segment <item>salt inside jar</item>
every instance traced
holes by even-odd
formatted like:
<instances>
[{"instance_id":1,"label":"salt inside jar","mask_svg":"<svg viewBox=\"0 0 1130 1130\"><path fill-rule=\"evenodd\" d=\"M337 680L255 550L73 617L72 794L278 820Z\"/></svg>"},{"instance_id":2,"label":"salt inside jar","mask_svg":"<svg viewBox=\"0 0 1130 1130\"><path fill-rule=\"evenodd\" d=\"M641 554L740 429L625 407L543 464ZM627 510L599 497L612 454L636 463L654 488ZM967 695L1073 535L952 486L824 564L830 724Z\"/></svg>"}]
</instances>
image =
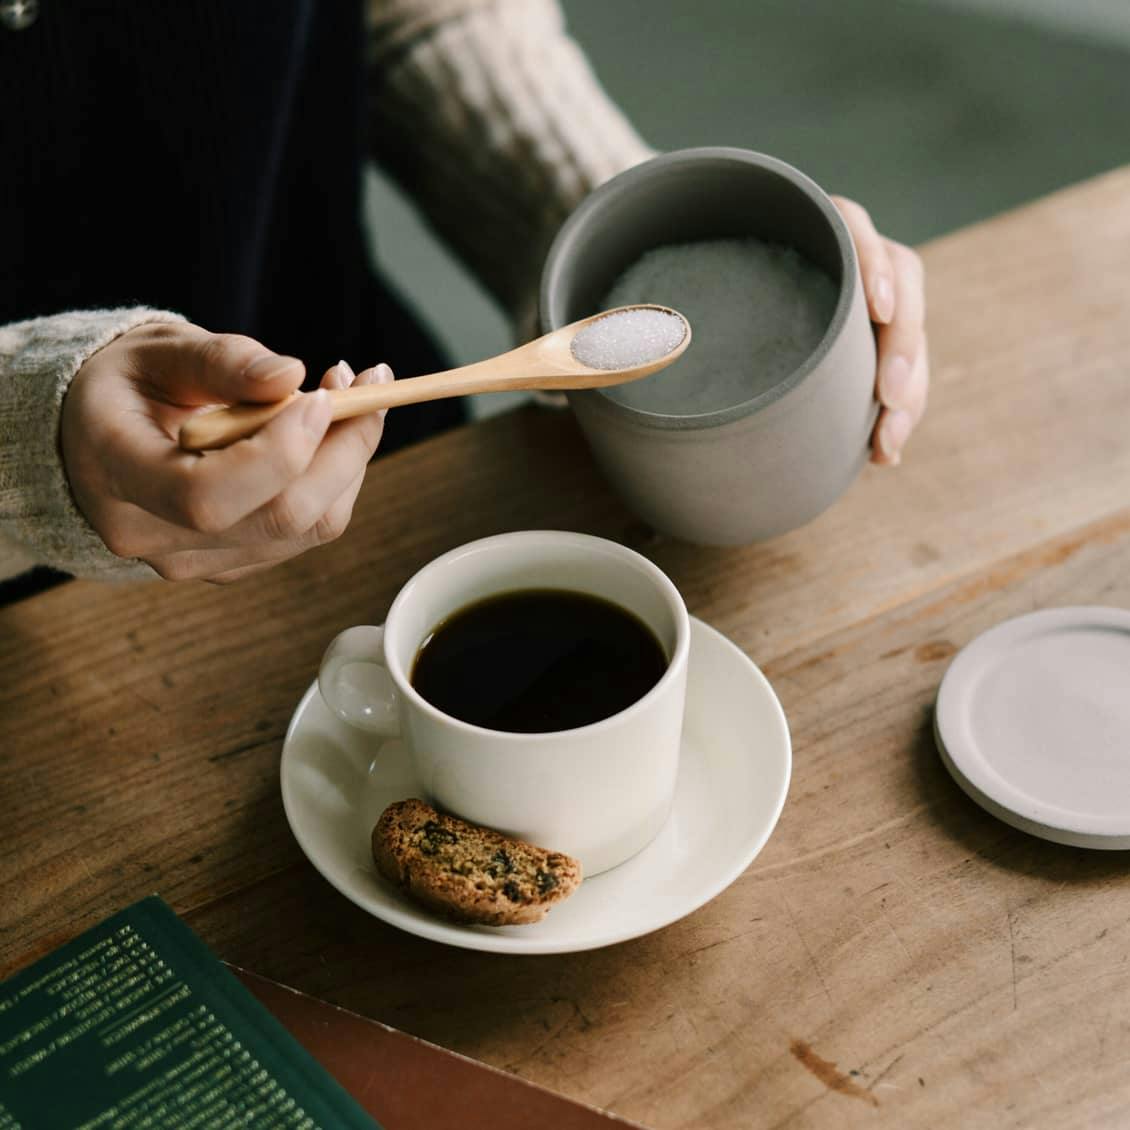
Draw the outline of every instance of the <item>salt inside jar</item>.
<instances>
[{"instance_id":1,"label":"salt inside jar","mask_svg":"<svg viewBox=\"0 0 1130 1130\"><path fill-rule=\"evenodd\" d=\"M825 272L793 249L752 238L733 238L664 245L648 251L622 273L604 299L605 307L657 302L678 309L695 329L695 348L663 371L643 380L608 388L604 394L625 406L647 412L685 416L722 411L763 394L785 379L814 352L829 327L838 297L838 287Z\"/></svg>"}]
</instances>

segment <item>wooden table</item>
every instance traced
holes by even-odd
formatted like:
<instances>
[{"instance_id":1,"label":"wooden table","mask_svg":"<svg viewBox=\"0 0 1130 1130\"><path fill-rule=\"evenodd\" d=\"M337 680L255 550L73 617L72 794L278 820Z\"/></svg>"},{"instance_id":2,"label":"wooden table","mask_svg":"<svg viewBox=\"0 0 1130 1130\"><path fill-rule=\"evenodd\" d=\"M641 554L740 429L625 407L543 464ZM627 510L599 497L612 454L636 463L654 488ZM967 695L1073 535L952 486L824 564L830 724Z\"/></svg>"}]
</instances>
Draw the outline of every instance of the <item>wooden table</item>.
<instances>
[{"instance_id":1,"label":"wooden table","mask_svg":"<svg viewBox=\"0 0 1130 1130\"><path fill-rule=\"evenodd\" d=\"M1054 604L1130 604L1130 171L1120 171L926 246L934 384L931 409L898 471L868 468L846 497L810 526L761 546L711 551L654 537L602 485L570 416L529 409L462 429L374 465L346 538L239 587L69 584L0 610L0 970L11 971L136 898L158 890L224 959L656 1128L835 1127L1124 1127L1130 1124L1130 865L1126 854L1069 849L1023 835L983 813L949 780L930 736L933 698L949 657L976 634L1013 615ZM489 533L538 526L578 529L622 541L651 556L679 585L692 612L730 636L762 667L780 695L794 738L794 781L778 830L746 874L708 905L662 932L603 950L553 957L504 957L430 944L372 919L335 892L302 856L284 821L277 778L282 734L328 640L349 623L380 620L403 579L442 550Z\"/></svg>"}]
</instances>

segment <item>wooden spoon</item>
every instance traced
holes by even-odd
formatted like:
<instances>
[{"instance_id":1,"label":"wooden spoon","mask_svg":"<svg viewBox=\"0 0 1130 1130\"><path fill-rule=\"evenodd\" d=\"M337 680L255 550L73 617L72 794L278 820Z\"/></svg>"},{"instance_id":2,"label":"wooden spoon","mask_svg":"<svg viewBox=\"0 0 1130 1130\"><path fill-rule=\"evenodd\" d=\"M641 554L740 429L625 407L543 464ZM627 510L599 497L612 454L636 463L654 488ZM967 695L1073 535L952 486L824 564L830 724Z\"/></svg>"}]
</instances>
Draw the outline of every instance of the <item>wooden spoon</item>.
<instances>
[{"instance_id":1,"label":"wooden spoon","mask_svg":"<svg viewBox=\"0 0 1130 1130\"><path fill-rule=\"evenodd\" d=\"M664 368L681 356L691 341L691 329L683 315L659 305L638 305L616 308L570 324L502 355L454 369L400 380L381 385L365 385L329 391L335 421L410 403L478 393L523 390L572 390L613 385L641 378ZM684 336L671 350L642 363L622 368L597 368L584 364L573 354L573 341L586 326L614 315L641 310L657 311L680 319ZM302 393L296 393L280 401L263 404L246 403L204 410L186 421L180 429L179 440L182 450L201 451L224 447L257 431Z\"/></svg>"}]
</instances>

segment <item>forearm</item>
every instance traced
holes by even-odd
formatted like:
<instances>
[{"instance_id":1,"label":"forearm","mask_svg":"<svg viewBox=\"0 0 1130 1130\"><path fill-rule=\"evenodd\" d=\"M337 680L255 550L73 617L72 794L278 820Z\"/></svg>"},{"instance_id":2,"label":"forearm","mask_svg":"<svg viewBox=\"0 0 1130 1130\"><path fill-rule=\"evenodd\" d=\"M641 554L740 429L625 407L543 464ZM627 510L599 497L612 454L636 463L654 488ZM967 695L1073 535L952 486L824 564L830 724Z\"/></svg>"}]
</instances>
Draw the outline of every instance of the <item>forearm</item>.
<instances>
[{"instance_id":1,"label":"forearm","mask_svg":"<svg viewBox=\"0 0 1130 1130\"><path fill-rule=\"evenodd\" d=\"M153 574L149 569L111 554L74 504L59 450L59 423L63 401L71 380L88 357L125 331L146 322L183 320L176 314L144 308L68 312L0 326L0 577L10 576L33 564L44 564L76 575L121 578Z\"/></svg>"},{"instance_id":2,"label":"forearm","mask_svg":"<svg viewBox=\"0 0 1130 1130\"><path fill-rule=\"evenodd\" d=\"M537 275L548 244L565 216L596 185L648 156L651 152L604 93L575 42L566 34L560 9L554 0L370 0L371 130L376 158L403 184L439 232L511 313L519 316L535 299Z\"/></svg>"}]
</instances>

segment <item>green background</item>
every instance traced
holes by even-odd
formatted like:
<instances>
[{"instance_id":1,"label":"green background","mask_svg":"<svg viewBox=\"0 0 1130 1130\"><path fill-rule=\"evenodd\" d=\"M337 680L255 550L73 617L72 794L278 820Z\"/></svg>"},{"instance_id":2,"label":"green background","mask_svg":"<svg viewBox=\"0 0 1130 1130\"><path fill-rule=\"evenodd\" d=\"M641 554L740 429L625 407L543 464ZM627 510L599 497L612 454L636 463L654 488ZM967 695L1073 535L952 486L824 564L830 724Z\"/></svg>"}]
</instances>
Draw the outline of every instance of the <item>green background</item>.
<instances>
[{"instance_id":1,"label":"green background","mask_svg":"<svg viewBox=\"0 0 1130 1130\"><path fill-rule=\"evenodd\" d=\"M736 144L778 155L803 169L828 190L857 198L871 210L881 231L915 244L1130 160L1130 0L563 0L569 27L588 55L601 81L651 144L663 149L706 144ZM374 176L369 197L381 263L460 363L490 355L510 346L510 327L472 279L431 237L387 183ZM508 397L477 398L478 414L513 403Z\"/></svg>"}]
</instances>

